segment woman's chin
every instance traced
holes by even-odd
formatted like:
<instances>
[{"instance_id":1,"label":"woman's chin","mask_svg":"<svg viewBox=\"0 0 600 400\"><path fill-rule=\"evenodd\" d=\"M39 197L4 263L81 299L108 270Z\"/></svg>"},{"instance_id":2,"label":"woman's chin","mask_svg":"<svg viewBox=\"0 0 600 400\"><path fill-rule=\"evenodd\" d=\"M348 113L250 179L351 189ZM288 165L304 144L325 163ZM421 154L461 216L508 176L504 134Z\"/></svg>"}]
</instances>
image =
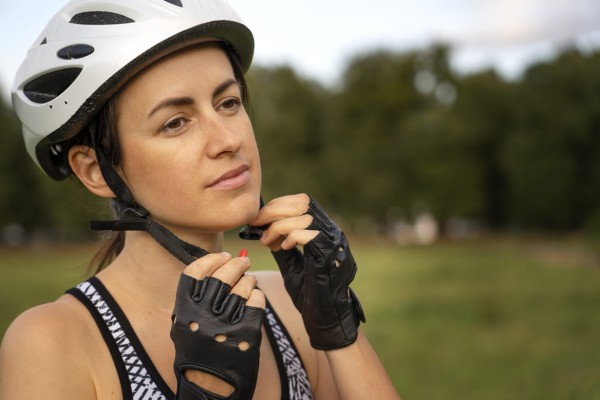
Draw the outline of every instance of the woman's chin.
<instances>
[{"instance_id":1,"label":"woman's chin","mask_svg":"<svg viewBox=\"0 0 600 400\"><path fill-rule=\"evenodd\" d=\"M154 215L154 219L159 223L163 224L166 228L172 230L177 236L179 232L182 236L198 235L202 236L231 231L247 224L255 219L260 209L260 196L255 194L247 193L230 202L224 201L212 207L208 211L208 207L201 207L188 214L188 218L182 219L161 218L157 215Z\"/></svg>"}]
</instances>

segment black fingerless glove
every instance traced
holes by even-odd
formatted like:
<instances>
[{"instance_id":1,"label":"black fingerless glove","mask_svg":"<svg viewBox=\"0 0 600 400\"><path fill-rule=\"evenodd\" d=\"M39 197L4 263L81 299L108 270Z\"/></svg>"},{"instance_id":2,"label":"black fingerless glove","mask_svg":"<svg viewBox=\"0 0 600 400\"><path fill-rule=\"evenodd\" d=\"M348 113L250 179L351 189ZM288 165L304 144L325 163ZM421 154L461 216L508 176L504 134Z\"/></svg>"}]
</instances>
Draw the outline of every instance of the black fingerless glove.
<instances>
[{"instance_id":1,"label":"black fingerless glove","mask_svg":"<svg viewBox=\"0 0 600 400\"><path fill-rule=\"evenodd\" d=\"M230 286L215 278L209 277L199 281L183 273L178 284L176 301L172 318L173 322L170 334L175 346L176 353L174 367L178 382L177 394L176 398L180 400L190 400L194 399L211 400L215 399L248 400L252 398L256 383L258 369L261 339L261 327L264 319L265 311L259 308L246 306L243 298L230 292ZM184 372L191 369L203 371L224 380L235 388L234 392L228 397L219 396L200 387L185 378Z\"/></svg>"},{"instance_id":2,"label":"black fingerless glove","mask_svg":"<svg viewBox=\"0 0 600 400\"><path fill-rule=\"evenodd\" d=\"M359 320L365 322L365 318L359 302L354 293L349 287L357 271L357 267L344 234L329 218L312 197L307 213L313 217L313 222L307 229L321 231L316 237L304 246L304 254L297 249L276 251L273 255L282 273L285 286L295 305L301 314L313 348L321 350L332 350L351 345L357 339Z\"/></svg>"}]
</instances>

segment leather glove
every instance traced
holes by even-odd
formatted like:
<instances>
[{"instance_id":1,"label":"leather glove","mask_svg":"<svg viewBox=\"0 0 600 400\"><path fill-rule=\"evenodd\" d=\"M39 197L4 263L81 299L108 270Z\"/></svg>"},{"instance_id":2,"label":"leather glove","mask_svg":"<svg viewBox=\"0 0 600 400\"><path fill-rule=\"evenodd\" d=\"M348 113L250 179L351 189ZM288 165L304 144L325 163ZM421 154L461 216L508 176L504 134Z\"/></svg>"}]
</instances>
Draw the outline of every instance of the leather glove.
<instances>
[{"instance_id":1,"label":"leather glove","mask_svg":"<svg viewBox=\"0 0 600 400\"><path fill-rule=\"evenodd\" d=\"M231 287L218 279L210 277L198 280L183 273L179 282L172 319L173 323L170 334L175 346L176 353L174 367L178 382L176 399L183 400L201 399L206 400L218 399L245 400L251 399L255 388L258 370L261 339L261 328L265 313L263 309L245 305L245 299L230 292ZM211 374L225 381L234 387L234 392L228 397L219 396L185 379L184 371L190 369L200 370ZM240 349L246 344L250 346L245 350Z\"/></svg>"},{"instance_id":2,"label":"leather glove","mask_svg":"<svg viewBox=\"0 0 600 400\"><path fill-rule=\"evenodd\" d=\"M318 235L304 246L304 254L296 248L289 250L282 250L272 253L282 273L285 286L295 305L301 314L313 348L321 350L333 350L353 344L357 337L359 321L365 322L365 317L359 302L354 293L349 287L357 271L357 267L344 234L331 220L311 196L307 213L313 217L313 223L306 229L319 231Z\"/></svg>"}]
</instances>

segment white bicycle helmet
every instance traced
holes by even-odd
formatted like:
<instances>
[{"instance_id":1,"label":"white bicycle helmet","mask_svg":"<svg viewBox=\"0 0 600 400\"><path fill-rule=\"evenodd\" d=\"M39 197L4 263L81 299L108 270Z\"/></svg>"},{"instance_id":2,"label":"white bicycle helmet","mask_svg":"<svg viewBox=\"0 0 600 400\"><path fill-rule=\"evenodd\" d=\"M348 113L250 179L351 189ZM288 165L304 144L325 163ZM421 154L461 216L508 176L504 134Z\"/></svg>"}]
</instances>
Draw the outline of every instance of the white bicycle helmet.
<instances>
[{"instance_id":1,"label":"white bicycle helmet","mask_svg":"<svg viewBox=\"0 0 600 400\"><path fill-rule=\"evenodd\" d=\"M53 179L63 179L71 173L61 143L77 135L90 121L109 98L132 76L153 61L188 45L212 39L228 43L238 55L244 73L249 68L253 56L254 44L252 33L225 0L72 0L53 17L31 48L17 72L12 90L13 107L22 123L22 130L27 151L41 168Z\"/></svg>"}]
</instances>

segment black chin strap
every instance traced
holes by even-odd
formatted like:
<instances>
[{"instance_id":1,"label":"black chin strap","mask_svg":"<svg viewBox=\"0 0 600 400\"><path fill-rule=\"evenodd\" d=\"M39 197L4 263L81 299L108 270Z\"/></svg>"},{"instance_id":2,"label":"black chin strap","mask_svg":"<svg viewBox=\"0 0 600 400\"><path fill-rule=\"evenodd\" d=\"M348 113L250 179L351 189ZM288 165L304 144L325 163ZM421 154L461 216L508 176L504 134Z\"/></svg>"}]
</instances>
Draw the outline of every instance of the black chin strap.
<instances>
[{"instance_id":1,"label":"black chin strap","mask_svg":"<svg viewBox=\"0 0 600 400\"><path fill-rule=\"evenodd\" d=\"M136 203L128 187L112 166L112 163L108 161L101 146L98 145L100 140L99 133L95 124L90 124L89 129L97 159L103 176L108 185L117 197L111 201L117 212L117 219L105 221L91 221L90 228L94 230L133 231L146 231L163 247L171 254L187 266L197 259L208 254L206 250L181 240L165 227L152 220L148 211Z\"/></svg>"},{"instance_id":2,"label":"black chin strap","mask_svg":"<svg viewBox=\"0 0 600 400\"><path fill-rule=\"evenodd\" d=\"M133 231L144 231L149 233L159 244L180 261L187 265L209 253L205 250L180 239L166 228L149 218L149 214L140 214L138 211L131 208L127 208L119 215L119 219L104 221L91 221L91 230ZM116 199L112 202L118 202Z\"/></svg>"}]
</instances>

